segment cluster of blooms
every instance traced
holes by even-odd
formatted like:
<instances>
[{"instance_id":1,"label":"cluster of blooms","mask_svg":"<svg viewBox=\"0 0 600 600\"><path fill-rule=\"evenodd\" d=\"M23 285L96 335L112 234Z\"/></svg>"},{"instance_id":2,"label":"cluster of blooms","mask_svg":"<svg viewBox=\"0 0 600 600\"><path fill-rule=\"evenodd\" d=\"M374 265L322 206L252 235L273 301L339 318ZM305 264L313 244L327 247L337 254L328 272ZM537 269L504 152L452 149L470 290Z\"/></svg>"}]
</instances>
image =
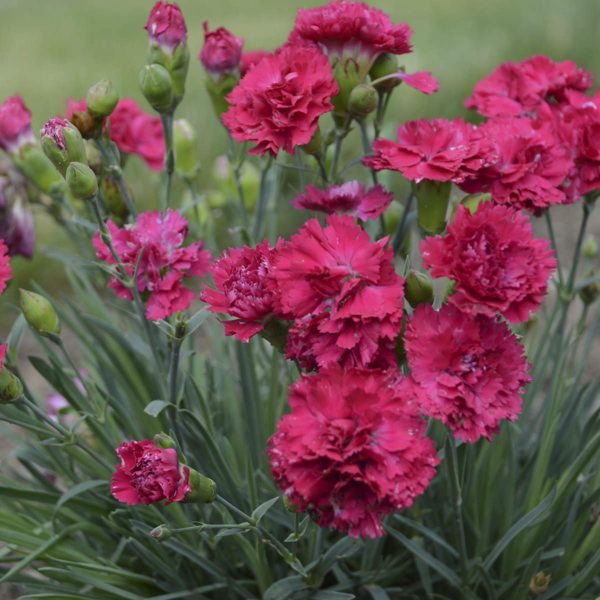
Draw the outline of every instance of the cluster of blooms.
<instances>
[{"instance_id":1,"label":"cluster of blooms","mask_svg":"<svg viewBox=\"0 0 600 600\"><path fill-rule=\"evenodd\" d=\"M202 240L183 247L188 231L188 224L178 211L168 209L165 213L154 211L141 213L134 224L119 227L109 220L107 224L112 239L112 243L122 266L130 277L136 276L135 285L146 305L146 317L152 320L163 319L178 311L186 310L195 298L194 292L184 286L184 280L189 277L200 277L208 273L211 257L210 252L203 248ZM98 231L93 241L97 252L97 257L111 265L117 265L117 261ZM119 297L133 299L131 290L117 277L112 277L109 283Z\"/></svg>"},{"instance_id":2,"label":"cluster of blooms","mask_svg":"<svg viewBox=\"0 0 600 600\"><path fill-rule=\"evenodd\" d=\"M164 166L165 145L163 135L163 130L160 118L154 117L143 111L136 101L130 98L124 98L119 101L110 118L110 137L123 154L134 154L143 159L149 168L155 171L160 171ZM66 115L68 119L72 118L75 112L85 112L87 108L85 100L76 101L68 99Z\"/></svg>"},{"instance_id":3,"label":"cluster of blooms","mask_svg":"<svg viewBox=\"0 0 600 600\"><path fill-rule=\"evenodd\" d=\"M352 536L376 537L382 534L381 517L410 505L432 480L438 460L433 443L425 435L425 416L441 420L458 438L470 443L497 434L501 421L517 419L529 368L522 346L507 324L523 322L542 304L555 263L548 241L534 238L531 225L520 209L536 211L569 199L568 177L573 177L573 154L541 108L534 115L527 95L528 109L515 114L497 114L478 127L459 119L416 120L398 129L398 141L377 140L364 162L371 170L396 169L411 181L453 183L468 192L490 192L494 202L481 202L473 212L460 205L444 236L426 237L421 246L425 268L435 277L450 277L455 287L439 311L426 304L407 314L404 304L404 280L395 271L387 237L374 242L356 221L379 217L393 199L379 184L368 190L358 180L322 189L310 185L292 201L294 207L327 213L324 224L312 218L290 240L227 251L213 266L215 289L206 289L202 297L214 312L227 315L225 333L245 342L258 333L269 339L271 322L286 331L285 355L306 371L290 389L290 414L284 416L269 443L268 452L276 484L297 508L310 512L319 524L347 531ZM237 140L257 143L254 152L276 154L307 143L318 128L318 116L334 108L339 64L352 59L364 78L381 53L401 54L410 51L410 28L392 24L386 15L359 2L333 2L324 7L300 11L287 45L255 63L227 99L231 107L222 119ZM583 77L562 75L560 65L537 86L538 103L570 99L583 90ZM425 92L436 88L429 74L418 73L403 79ZM401 374L399 344L404 348L410 374ZM314 59L309 70L302 64L309 52ZM235 48L238 61L241 43L220 46Z\"/></svg>"},{"instance_id":4,"label":"cluster of blooms","mask_svg":"<svg viewBox=\"0 0 600 600\"><path fill-rule=\"evenodd\" d=\"M551 205L570 203L587 193L600 189L600 96L589 97L583 93L592 86L591 75L570 61L556 63L544 56L537 56L519 63L505 63L477 84L474 92L466 102L467 108L474 108L489 119L479 126L466 125L463 121L426 120L422 119L404 124L398 129L398 141L378 140L374 145L374 155L364 159L364 163L375 170L388 169L399 171L411 181L451 181L468 193L490 192L495 203L539 213Z\"/></svg>"}]
</instances>

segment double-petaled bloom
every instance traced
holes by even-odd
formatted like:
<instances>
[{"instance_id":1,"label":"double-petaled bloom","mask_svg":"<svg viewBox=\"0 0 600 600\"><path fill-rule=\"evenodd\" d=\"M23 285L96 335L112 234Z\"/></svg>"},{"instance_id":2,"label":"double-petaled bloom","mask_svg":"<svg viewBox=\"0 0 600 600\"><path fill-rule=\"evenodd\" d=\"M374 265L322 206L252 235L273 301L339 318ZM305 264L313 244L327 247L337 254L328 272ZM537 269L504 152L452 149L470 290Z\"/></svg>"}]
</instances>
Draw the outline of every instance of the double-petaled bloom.
<instances>
[{"instance_id":1,"label":"double-petaled bloom","mask_svg":"<svg viewBox=\"0 0 600 600\"><path fill-rule=\"evenodd\" d=\"M111 483L111 493L118 500L129 505L144 504L146 505L163 501L167 504L174 502L182 502L187 494L193 490L189 482L190 469L179 463L176 450L172 448L160 448L150 440L137 441L123 442L116 451L121 461L116 467Z\"/></svg>"},{"instance_id":2,"label":"double-petaled bloom","mask_svg":"<svg viewBox=\"0 0 600 600\"><path fill-rule=\"evenodd\" d=\"M394 370L388 371L356 369L343 370L336 365L312 375L305 375L290 388L289 402L292 412L283 417L268 444L268 452L274 478L280 490L298 510L310 512L319 525L338 529L354 537L377 537L383 534L381 519L388 513L411 506L433 478L438 460L433 442L425 436L425 421L419 416L414 387Z\"/></svg>"},{"instance_id":3,"label":"double-petaled bloom","mask_svg":"<svg viewBox=\"0 0 600 600\"><path fill-rule=\"evenodd\" d=\"M412 378L415 382L419 408L423 414L442 421L461 440L472 443L483 437L490 439L497 433L502 420L515 421L520 412L524 387L530 380L523 348L506 323L497 317L489 317L482 314L474 315L450 305L445 305L437 312L429 305L419 305L408 321L404 342Z\"/></svg>"},{"instance_id":4,"label":"double-petaled bloom","mask_svg":"<svg viewBox=\"0 0 600 600\"><path fill-rule=\"evenodd\" d=\"M490 202L482 202L474 214L463 206L459 206L454 220L448 227L446 235L426 238L421 244L424 266L430 270L433 277L448 277L455 282L454 292L448 300L463 311L492 317L500 313L513 324L528 320L530 314L539 308L547 292L547 283L557 265L548 239L534 237L531 224L524 214L504 206L495 205Z\"/></svg>"},{"instance_id":5,"label":"double-petaled bloom","mask_svg":"<svg viewBox=\"0 0 600 600\"><path fill-rule=\"evenodd\" d=\"M153 211L139 214L136 223L120 228L111 221L107 222L114 248L129 277L136 277L134 284L145 302L147 318L153 320L164 319L176 312L186 310L197 295L185 286L185 281L190 278L203 276L208 272L211 258L210 252L204 249L202 240L184 246L188 231L187 221L174 209L165 212ZM98 232L93 240L98 258L112 265L118 264ZM116 277L112 277L109 283L118 296L129 300L133 299L131 291Z\"/></svg>"},{"instance_id":6,"label":"double-petaled bloom","mask_svg":"<svg viewBox=\"0 0 600 600\"><path fill-rule=\"evenodd\" d=\"M261 154L269 153L275 157L281 149L293 155L296 147L308 144L317 130L319 117L333 109L331 99L339 91L326 58L318 49L306 45L294 46L287 45L272 55L267 56L250 69L237 86L227 97L229 109L222 117L223 122L229 130L233 138L241 142L255 142L255 147L249 152Z\"/></svg>"}]
</instances>

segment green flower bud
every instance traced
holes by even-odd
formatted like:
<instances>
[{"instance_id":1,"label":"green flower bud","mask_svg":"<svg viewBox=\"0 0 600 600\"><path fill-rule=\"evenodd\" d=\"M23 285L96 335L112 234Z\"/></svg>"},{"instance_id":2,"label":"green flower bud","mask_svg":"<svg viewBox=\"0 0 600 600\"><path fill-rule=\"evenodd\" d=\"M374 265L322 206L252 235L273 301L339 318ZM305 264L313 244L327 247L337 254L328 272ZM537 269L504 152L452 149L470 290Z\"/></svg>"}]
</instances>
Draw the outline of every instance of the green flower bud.
<instances>
[{"instance_id":1,"label":"green flower bud","mask_svg":"<svg viewBox=\"0 0 600 600\"><path fill-rule=\"evenodd\" d=\"M582 247L582 252L583 256L587 259L592 260L598 255L598 243L595 237L591 234L586 237Z\"/></svg>"},{"instance_id":2,"label":"green flower bud","mask_svg":"<svg viewBox=\"0 0 600 600\"><path fill-rule=\"evenodd\" d=\"M536 596L544 594L547 590L550 584L551 580L551 575L547 574L543 571L540 571L533 576L530 582L529 588L532 593Z\"/></svg>"},{"instance_id":3,"label":"green flower bud","mask_svg":"<svg viewBox=\"0 0 600 600\"><path fill-rule=\"evenodd\" d=\"M206 88L209 94L214 111L218 119L220 120L221 115L228 110L229 106L226 100L226 98L229 94L238 84L240 80L239 74L235 73L229 73L223 75L217 82L210 77L206 77Z\"/></svg>"},{"instance_id":4,"label":"green flower bud","mask_svg":"<svg viewBox=\"0 0 600 600\"><path fill-rule=\"evenodd\" d=\"M476 194L470 194L464 197L461 203L468 209L471 214L475 213L480 203L485 202L491 201L491 194L487 193L480 193Z\"/></svg>"},{"instance_id":5,"label":"green flower bud","mask_svg":"<svg viewBox=\"0 0 600 600\"><path fill-rule=\"evenodd\" d=\"M122 223L126 220L129 215L129 211L121 190L115 178L110 174L104 176L100 181L100 187L104 200L105 207L108 213ZM132 191L127 183L123 182L131 196Z\"/></svg>"},{"instance_id":6,"label":"green flower bud","mask_svg":"<svg viewBox=\"0 0 600 600\"><path fill-rule=\"evenodd\" d=\"M166 52L165 49L158 44L151 44L148 56L148 63L152 65L159 65L166 69L170 75L172 86L173 99L172 110L179 104L185 93L185 82L189 65L189 51L186 43L182 43L177 46L173 52Z\"/></svg>"},{"instance_id":7,"label":"green flower bud","mask_svg":"<svg viewBox=\"0 0 600 600\"><path fill-rule=\"evenodd\" d=\"M373 81L393 74L399 71L398 61L396 55L386 53L382 53L374 62L369 72L370 79ZM394 78L374 84L378 90L386 91L390 91L396 86L400 84L401 80Z\"/></svg>"},{"instance_id":8,"label":"green flower bud","mask_svg":"<svg viewBox=\"0 0 600 600\"><path fill-rule=\"evenodd\" d=\"M96 139L102 134L103 119L102 117L96 118L86 111L75 111L71 117L71 121L73 124L79 131L85 140Z\"/></svg>"},{"instance_id":9,"label":"green flower bud","mask_svg":"<svg viewBox=\"0 0 600 600\"><path fill-rule=\"evenodd\" d=\"M360 117L366 116L372 112L377 108L379 97L377 90L373 86L362 83L355 87L351 92L348 99L348 110L353 116Z\"/></svg>"},{"instance_id":10,"label":"green flower bud","mask_svg":"<svg viewBox=\"0 0 600 600\"><path fill-rule=\"evenodd\" d=\"M20 171L40 190L44 193L52 196L66 191L66 184L62 176L51 161L42 151L38 146L29 146L24 148L20 155L15 158L15 162Z\"/></svg>"},{"instance_id":11,"label":"green flower bud","mask_svg":"<svg viewBox=\"0 0 600 600\"><path fill-rule=\"evenodd\" d=\"M73 162L68 167L66 173L66 179L69 190L75 198L85 200L93 197L97 193L98 187L97 177L90 167L85 164L77 162Z\"/></svg>"},{"instance_id":12,"label":"green flower bud","mask_svg":"<svg viewBox=\"0 0 600 600\"><path fill-rule=\"evenodd\" d=\"M20 398L23 393L23 387L20 379L4 366L0 372L0 404L8 404Z\"/></svg>"},{"instance_id":13,"label":"green flower bud","mask_svg":"<svg viewBox=\"0 0 600 600\"><path fill-rule=\"evenodd\" d=\"M174 440L168 435L162 432L161 433L155 434L153 438L154 443L159 447L164 449L175 448L176 444Z\"/></svg>"},{"instance_id":14,"label":"green flower bud","mask_svg":"<svg viewBox=\"0 0 600 600\"><path fill-rule=\"evenodd\" d=\"M59 319L51 303L45 297L30 291L20 289L20 306L25 319L32 328L40 334L44 336L53 335L58 335L61 329Z\"/></svg>"},{"instance_id":15,"label":"green flower bud","mask_svg":"<svg viewBox=\"0 0 600 600\"><path fill-rule=\"evenodd\" d=\"M159 541L164 541L168 539L172 536L172 531L165 525L159 525L150 531L150 536Z\"/></svg>"},{"instance_id":16,"label":"green flower bud","mask_svg":"<svg viewBox=\"0 0 600 600\"><path fill-rule=\"evenodd\" d=\"M86 162L96 175L101 175L103 168L103 163L102 156L97 146L94 142L90 140L84 139L84 143L86 155Z\"/></svg>"},{"instance_id":17,"label":"green flower bud","mask_svg":"<svg viewBox=\"0 0 600 600\"><path fill-rule=\"evenodd\" d=\"M111 81L107 79L102 79L89 88L86 97L87 111L94 117L106 117L112 114L118 102L119 97L113 86Z\"/></svg>"},{"instance_id":18,"label":"green flower bud","mask_svg":"<svg viewBox=\"0 0 600 600\"><path fill-rule=\"evenodd\" d=\"M239 177L246 206L250 213L254 210L258 198L260 186L260 172L250 162L245 162L242 167ZM229 197L236 198L238 193L233 169L226 156L220 156L216 160L213 167L213 176L220 191ZM211 204L213 208L218 207Z\"/></svg>"},{"instance_id":19,"label":"green flower bud","mask_svg":"<svg viewBox=\"0 0 600 600\"><path fill-rule=\"evenodd\" d=\"M317 125L315 132L309 142L301 147L303 151L307 154L312 155L317 155L321 153L323 140L322 137L320 127Z\"/></svg>"},{"instance_id":20,"label":"green flower bud","mask_svg":"<svg viewBox=\"0 0 600 600\"><path fill-rule=\"evenodd\" d=\"M144 96L149 103L158 113L164 114L173 111L173 87L171 77L168 71L160 65L156 64L144 66L141 70L139 76L139 82L140 88Z\"/></svg>"},{"instance_id":21,"label":"green flower bud","mask_svg":"<svg viewBox=\"0 0 600 600\"><path fill-rule=\"evenodd\" d=\"M414 308L420 304L432 304L434 299L432 280L427 274L419 271L411 270L405 278L405 296L410 305Z\"/></svg>"},{"instance_id":22,"label":"green flower bud","mask_svg":"<svg viewBox=\"0 0 600 600\"><path fill-rule=\"evenodd\" d=\"M82 137L79 131L73 124L66 120L61 118L54 118L45 123L41 131L41 143L43 151L64 177L68 166L72 162L86 163L86 156L85 149Z\"/></svg>"},{"instance_id":23,"label":"green flower bud","mask_svg":"<svg viewBox=\"0 0 600 600\"><path fill-rule=\"evenodd\" d=\"M275 348L281 352L283 352L287 343L288 327L285 323L286 322L273 318L266 322L263 329L260 333L261 337L266 340Z\"/></svg>"},{"instance_id":24,"label":"green flower bud","mask_svg":"<svg viewBox=\"0 0 600 600\"><path fill-rule=\"evenodd\" d=\"M423 232L428 235L437 234L443 232L446 226L446 219L451 189L451 182L441 182L429 180L423 180L418 183L413 182L413 192L417 200L417 221Z\"/></svg>"},{"instance_id":25,"label":"green flower bud","mask_svg":"<svg viewBox=\"0 0 600 600\"><path fill-rule=\"evenodd\" d=\"M348 106L350 94L355 87L363 82L365 75L362 71L359 64L351 58L344 60L339 60L333 68L333 73L339 87L339 92L332 100L334 107L334 112L339 116L344 116L348 114Z\"/></svg>"},{"instance_id":26,"label":"green flower bud","mask_svg":"<svg viewBox=\"0 0 600 600\"><path fill-rule=\"evenodd\" d=\"M190 467L189 480L192 491L185 495L185 503L209 503L215 500L217 493L216 483L211 479L199 473Z\"/></svg>"},{"instance_id":27,"label":"green flower bud","mask_svg":"<svg viewBox=\"0 0 600 600\"><path fill-rule=\"evenodd\" d=\"M597 300L600 295L600 281L593 281L579 290L579 295L583 303L587 305L591 305Z\"/></svg>"},{"instance_id":28,"label":"green flower bud","mask_svg":"<svg viewBox=\"0 0 600 600\"><path fill-rule=\"evenodd\" d=\"M185 119L179 119L174 121L173 128L173 137L175 160L175 168L178 174L185 179L191 180L197 177L200 170L199 146L198 139L196 132L190 123Z\"/></svg>"}]
</instances>

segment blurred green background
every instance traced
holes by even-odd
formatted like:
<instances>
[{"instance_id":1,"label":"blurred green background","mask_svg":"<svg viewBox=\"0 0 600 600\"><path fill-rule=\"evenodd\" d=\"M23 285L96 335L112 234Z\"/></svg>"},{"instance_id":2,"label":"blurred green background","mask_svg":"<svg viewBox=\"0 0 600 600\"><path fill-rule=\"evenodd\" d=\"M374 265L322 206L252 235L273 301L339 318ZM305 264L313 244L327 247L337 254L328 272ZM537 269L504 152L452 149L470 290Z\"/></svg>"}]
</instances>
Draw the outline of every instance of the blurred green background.
<instances>
[{"instance_id":1,"label":"blurred green background","mask_svg":"<svg viewBox=\"0 0 600 600\"><path fill-rule=\"evenodd\" d=\"M410 118L464 115L463 102L477 80L503 61L521 59L537 53L546 54L556 60L571 59L600 77L600 0L381 0L371 3L388 12L395 22L406 21L413 29L414 53L405 57L406 70L431 70L440 82L440 93L427 97L404 87L394 95L388 115L389 126ZM132 96L148 109L137 88L137 73L144 62L147 40L143 26L153 4L150 0L0 0L0 100L19 92L32 110L35 130L50 116L64 111L66 97L82 98L89 86L102 77L111 77L122 96ZM284 42L292 26L297 8L321 5L319 1L243 0L180 0L189 30L189 44L192 55L186 96L178 111L178 116L185 116L198 128L202 144L201 153L207 172L215 156L224 152L226 145L225 135L213 115L204 86L204 74L197 57L202 45L202 21L208 20L212 28L223 25L246 40L246 49L272 49ZM61 236L45 219L38 219L38 258L32 263L17 258L14 263L18 284L33 278L44 286L55 287L61 270L52 267L43 254L44 248L61 243ZM152 205L159 186L159 175L149 172L137 157L129 161L126 170L137 197L146 205Z\"/></svg>"}]
</instances>

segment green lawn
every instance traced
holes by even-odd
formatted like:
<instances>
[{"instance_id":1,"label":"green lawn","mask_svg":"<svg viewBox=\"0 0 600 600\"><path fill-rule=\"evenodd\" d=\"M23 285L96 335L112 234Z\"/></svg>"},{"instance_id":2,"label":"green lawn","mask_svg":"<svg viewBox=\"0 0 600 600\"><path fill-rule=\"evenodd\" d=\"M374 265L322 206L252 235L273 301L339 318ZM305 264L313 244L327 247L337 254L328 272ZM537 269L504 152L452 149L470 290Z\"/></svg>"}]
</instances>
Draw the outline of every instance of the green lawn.
<instances>
[{"instance_id":1,"label":"green lawn","mask_svg":"<svg viewBox=\"0 0 600 600\"><path fill-rule=\"evenodd\" d=\"M545 53L556 59L572 59L600 76L600 54L598 47L600 28L600 0L382 0L374 4L390 13L394 21L406 21L414 28L414 53L406 57L407 69L429 69L440 79L441 89L437 95L426 97L407 88L396 94L389 113L391 123L421 116L450 116L465 114L461 104L475 82L502 61L523 58L536 53ZM145 105L137 88L137 74L144 61L147 39L143 26L153 2L144 0L0 0L0 99L19 91L33 111L36 129L49 117L62 111L67 97L82 97L90 84L105 76L112 78L121 95L132 95ZM224 25L246 39L246 48L274 48L286 39L298 7L320 5L317 1L245 0L180 0L188 24L192 57L188 82L188 93L178 113L189 118L201 131L202 157L205 164L225 147L224 136L214 117L204 89L204 74L196 57L202 45L202 22L207 19L212 26ZM136 158L127 167L137 196L152 204L159 176L147 172ZM52 284L54 271L46 268L45 260L39 257L31 268L22 261L15 262L20 282L33 275L44 284ZM41 221L38 248L56 242L47 222Z\"/></svg>"}]
</instances>

